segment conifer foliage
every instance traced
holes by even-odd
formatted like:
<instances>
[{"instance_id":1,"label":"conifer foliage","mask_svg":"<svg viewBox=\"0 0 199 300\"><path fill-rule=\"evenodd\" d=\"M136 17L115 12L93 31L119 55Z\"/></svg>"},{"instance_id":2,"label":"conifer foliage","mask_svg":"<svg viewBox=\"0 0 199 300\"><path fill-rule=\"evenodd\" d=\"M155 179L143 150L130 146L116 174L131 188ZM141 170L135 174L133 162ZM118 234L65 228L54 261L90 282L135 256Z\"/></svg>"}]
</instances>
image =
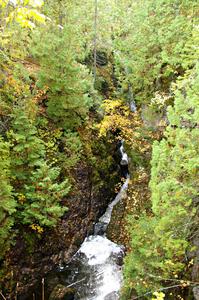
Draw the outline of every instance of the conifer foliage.
<instances>
[{"instance_id":1,"label":"conifer foliage","mask_svg":"<svg viewBox=\"0 0 199 300\"><path fill-rule=\"evenodd\" d=\"M135 288L139 293L160 288L162 279L173 278L184 269L187 261L183 259L185 252L190 250L192 246L188 243L192 228L196 225L196 212L199 181L198 176L199 152L199 132L198 128L199 106L199 93L198 95L199 70L197 65L192 72L187 74L180 80L175 88L175 98L174 107L169 107L168 112L169 125L166 130L165 137L162 141L154 143L153 150L151 176L150 186L152 194L152 213L149 214L143 213L138 220L132 216L130 219L131 243L132 251L126 258L125 268L126 288Z\"/></svg>"},{"instance_id":2,"label":"conifer foliage","mask_svg":"<svg viewBox=\"0 0 199 300\"><path fill-rule=\"evenodd\" d=\"M42 1L0 1L0 38L1 42L0 55L0 63L1 67L0 76L0 131L1 135L0 142L0 163L1 167L0 174L1 179L0 186L0 255L2 259L10 245L15 243L20 226L20 234L33 232L41 234L50 227L54 227L67 210L61 203L62 199L69 193L71 186L68 176L70 168L76 164L80 158L78 151L81 147L81 142L76 131L66 131L67 127L72 129L80 124L86 118L90 105L86 93L89 89L89 75L85 68L78 63L73 48L67 47L70 39L67 28L61 32L53 25L49 34L47 29L46 18L42 13ZM51 136L42 134L45 126L50 118L54 119L49 121L52 129ZM48 99L47 108L40 99L43 95ZM34 66L39 63L39 67Z\"/></svg>"},{"instance_id":3,"label":"conifer foliage","mask_svg":"<svg viewBox=\"0 0 199 300\"><path fill-rule=\"evenodd\" d=\"M14 223L14 219L13 214L16 210L16 206L17 206L13 196L13 190L10 181L11 176L10 171L10 154L9 143L5 142L1 136L0 138L0 180L1 184L0 195L0 236L0 257L2 257L7 249L9 245L10 239L10 230Z\"/></svg>"},{"instance_id":4,"label":"conifer foliage","mask_svg":"<svg viewBox=\"0 0 199 300\"><path fill-rule=\"evenodd\" d=\"M80 125L84 121L93 102L89 95L91 88L91 78L86 67L79 63L75 60L76 56L75 50L76 44L70 26L66 25L62 30L49 28L48 31L40 32L35 36L35 44L32 50L33 54L39 62L41 67L37 83L40 88L48 86L47 110L49 117L50 117L61 126L67 129L72 129ZM40 39L44 40L42 44L39 43Z\"/></svg>"},{"instance_id":5,"label":"conifer foliage","mask_svg":"<svg viewBox=\"0 0 199 300\"><path fill-rule=\"evenodd\" d=\"M123 295L124 299L131 299L133 291L138 295L163 299L165 295L160 291L165 283L177 280L186 288L190 263L186 253L194 252L191 237L195 234L196 218L198 206L199 124L199 25L198 20L199 4L198 0L99 0L94 10L94 1L87 0L81 1L0 0L0 259L2 263L6 253L9 261L10 250L21 234L24 244L29 242L32 236L38 241L41 236L57 225L68 209L64 205L65 199L73 187L74 178L80 159L94 168L93 174L98 177L98 158L94 157L93 152L105 151L105 146L90 140L90 130L96 139L98 130L100 142L113 137L114 141L124 139L133 165L142 172L142 164L147 165L143 152L149 161L151 146L152 150L150 187L151 193L151 202L146 204L142 200L138 211L135 205L128 219L128 229L130 237L130 247L124 263L124 284ZM154 118L159 112L165 131L154 128L158 141L150 144L152 134L149 130L146 116L149 111ZM111 153L106 153L107 163L99 162L105 175L112 161ZM138 201L133 194L129 195L128 201ZM134 113L129 110L132 103L134 107ZM86 208L91 218L90 207ZM99 110L100 102L104 103ZM99 187L104 184L100 180Z\"/></svg>"},{"instance_id":6,"label":"conifer foliage","mask_svg":"<svg viewBox=\"0 0 199 300\"><path fill-rule=\"evenodd\" d=\"M61 170L59 167L51 167L45 159L46 155L46 150L43 141L38 136L37 129L32 120L28 118L28 117L22 108L16 108L14 116L12 130L10 133L10 139L12 142L11 153L11 168L15 189L15 194L18 199L19 212L18 216L23 224L32 224L36 223L42 226L52 226L56 224L58 219L62 216L66 209L61 207L59 203L62 198L70 191L70 185L67 178L66 180L60 183L57 181Z\"/></svg>"}]
</instances>

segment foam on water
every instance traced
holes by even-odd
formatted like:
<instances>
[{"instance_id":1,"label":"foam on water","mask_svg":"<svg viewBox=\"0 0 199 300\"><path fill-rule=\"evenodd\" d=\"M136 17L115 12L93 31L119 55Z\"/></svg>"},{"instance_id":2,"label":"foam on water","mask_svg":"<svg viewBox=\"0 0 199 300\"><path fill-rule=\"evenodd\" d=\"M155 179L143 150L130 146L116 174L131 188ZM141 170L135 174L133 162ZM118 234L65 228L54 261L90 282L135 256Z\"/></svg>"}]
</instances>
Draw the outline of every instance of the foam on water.
<instances>
[{"instance_id":1,"label":"foam on water","mask_svg":"<svg viewBox=\"0 0 199 300\"><path fill-rule=\"evenodd\" d=\"M119 300L119 291L121 287L122 283L122 273L120 264L119 260L123 257L124 253L122 246L116 244L108 239L105 235L95 235L87 237L84 241L76 255L79 260L80 258L82 263L84 260L84 267L87 271L87 275L89 273L88 279L86 279L84 290L79 292L81 300ZM105 226L103 228L105 231L110 221L113 208L119 201L121 201L128 187L129 179L128 177L116 197L110 204L107 209L104 215L100 218L98 223L96 225L100 226L101 223Z\"/></svg>"},{"instance_id":2,"label":"foam on water","mask_svg":"<svg viewBox=\"0 0 199 300\"><path fill-rule=\"evenodd\" d=\"M118 263L118 257L122 257L124 253L122 247L112 242L103 236L89 236L84 242L78 252L78 255L82 253L86 256L87 260L88 267L90 266L92 275L87 283L88 291L88 295L80 300L94 300L115 299L113 300L119 299L119 291L121 287L122 281L122 273L121 268ZM94 295L89 295L89 287L92 286L91 281L95 282L95 286Z\"/></svg>"},{"instance_id":3,"label":"foam on water","mask_svg":"<svg viewBox=\"0 0 199 300\"><path fill-rule=\"evenodd\" d=\"M88 259L88 264L91 265L97 265L106 264L107 262L113 254L118 254L122 252L121 247L107 239L106 237L96 235L98 236L91 236L87 238L86 238L78 252L84 253Z\"/></svg>"},{"instance_id":4,"label":"foam on water","mask_svg":"<svg viewBox=\"0 0 199 300\"><path fill-rule=\"evenodd\" d=\"M112 211L115 205L125 197L129 181L129 177L127 174L127 178L116 197L109 205L106 211L95 226L95 230L94 234L86 238L78 251L74 256L68 268L70 272L70 275L66 281L66 283L71 283L75 282L80 283L75 285L75 289L77 293L75 299L84 300L119 300L119 294L122 284L122 276L121 263L124 253L123 246L118 245L106 238L106 230L109 223L110 223ZM128 157L124 149L124 141L121 141L120 154L121 152L121 160L120 164L124 164L128 165Z\"/></svg>"}]
</instances>

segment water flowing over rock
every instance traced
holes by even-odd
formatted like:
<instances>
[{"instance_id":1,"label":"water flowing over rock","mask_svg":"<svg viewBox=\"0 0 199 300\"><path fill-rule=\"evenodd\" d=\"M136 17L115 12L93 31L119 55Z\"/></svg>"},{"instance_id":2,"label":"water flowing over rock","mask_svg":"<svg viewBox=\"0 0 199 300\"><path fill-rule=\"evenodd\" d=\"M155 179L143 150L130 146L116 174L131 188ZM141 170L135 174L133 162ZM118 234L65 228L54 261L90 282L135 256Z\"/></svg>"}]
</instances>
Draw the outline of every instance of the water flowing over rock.
<instances>
[{"instance_id":1,"label":"water flowing over rock","mask_svg":"<svg viewBox=\"0 0 199 300\"><path fill-rule=\"evenodd\" d=\"M127 188L128 188L129 177L128 177L122 187L120 191L117 195L115 199L109 205L106 211L102 217L100 218L98 223L96 223L95 228L95 234L104 234L107 228L109 223L110 223L112 211L114 206L125 197Z\"/></svg>"},{"instance_id":2,"label":"water flowing over rock","mask_svg":"<svg viewBox=\"0 0 199 300\"><path fill-rule=\"evenodd\" d=\"M69 264L64 269L60 268L60 272L62 277L65 282L65 285L69 285L73 284L76 291L75 299L80 300L119 300L119 293L122 283L122 275L121 264L124 254L124 247L116 244L106 238L105 232L110 221L113 208L118 202L122 200L126 192L128 186L129 178L127 178L116 198L109 205L104 215L100 218L98 223L95 226L95 234L87 237L78 251L74 256Z\"/></svg>"},{"instance_id":3,"label":"water flowing over rock","mask_svg":"<svg viewBox=\"0 0 199 300\"><path fill-rule=\"evenodd\" d=\"M120 150L121 158L120 165L123 166L128 166L128 156L124 149L124 142L123 140L119 143L121 143L121 145L119 149Z\"/></svg>"},{"instance_id":4,"label":"water flowing over rock","mask_svg":"<svg viewBox=\"0 0 199 300\"><path fill-rule=\"evenodd\" d=\"M119 143L119 153L121 158L120 161L120 165L121 173L124 178L128 178L129 174L128 166L129 164L129 159L127 153L125 152L124 145L124 140L121 140Z\"/></svg>"},{"instance_id":5,"label":"water flowing over rock","mask_svg":"<svg viewBox=\"0 0 199 300\"><path fill-rule=\"evenodd\" d=\"M82 270L85 276L85 284L78 287L76 286L78 296L77 299L94 300L102 300L109 295L115 295L113 299L119 299L118 293L120 289L122 281L122 277L121 268L119 264L120 258L124 255L123 248L110 241L106 237L97 235L95 236L91 236L86 239L79 250L77 254L74 258L74 260L81 260ZM80 279L81 275L78 272L76 280Z\"/></svg>"},{"instance_id":6,"label":"water flowing over rock","mask_svg":"<svg viewBox=\"0 0 199 300\"><path fill-rule=\"evenodd\" d=\"M69 264L65 268L60 267L59 269L62 282L66 286L70 286L72 285L76 292L75 297L76 300L118 300L123 278L122 277L122 271L121 267L124 254L124 247L116 244L109 240L106 236L106 231L109 223L110 223L112 211L115 205L125 197L129 181L129 176L127 172L126 179L115 199L109 204L104 214L95 225L94 234L86 238L80 248L74 256ZM120 151L121 155L121 166L124 162L128 167L128 157L124 149L124 141L121 141Z\"/></svg>"},{"instance_id":7,"label":"water flowing over rock","mask_svg":"<svg viewBox=\"0 0 199 300\"><path fill-rule=\"evenodd\" d=\"M136 112L137 110L137 108L134 100L133 99L130 103L130 108L131 112Z\"/></svg>"}]
</instances>

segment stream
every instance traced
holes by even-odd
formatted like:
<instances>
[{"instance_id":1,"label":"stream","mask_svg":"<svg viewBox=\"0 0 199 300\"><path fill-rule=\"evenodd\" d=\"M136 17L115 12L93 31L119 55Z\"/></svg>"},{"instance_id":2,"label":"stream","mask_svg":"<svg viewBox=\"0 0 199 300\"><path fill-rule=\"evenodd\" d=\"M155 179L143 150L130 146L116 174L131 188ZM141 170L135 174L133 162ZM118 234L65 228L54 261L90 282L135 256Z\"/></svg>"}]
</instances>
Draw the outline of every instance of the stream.
<instances>
[{"instance_id":1,"label":"stream","mask_svg":"<svg viewBox=\"0 0 199 300\"><path fill-rule=\"evenodd\" d=\"M108 206L106 211L95 225L94 234L86 238L77 253L73 257L68 265L60 269L61 276L65 286L72 286L75 290L75 300L115 300L119 299L119 293L122 283L122 262L124 254L124 247L116 244L109 240L106 236L106 232L109 222L110 224L112 211L114 207L125 195L128 187L129 177L127 172L125 181L116 197ZM128 168L128 157L124 150L123 142L122 140L119 149L121 157L120 165Z\"/></svg>"}]
</instances>

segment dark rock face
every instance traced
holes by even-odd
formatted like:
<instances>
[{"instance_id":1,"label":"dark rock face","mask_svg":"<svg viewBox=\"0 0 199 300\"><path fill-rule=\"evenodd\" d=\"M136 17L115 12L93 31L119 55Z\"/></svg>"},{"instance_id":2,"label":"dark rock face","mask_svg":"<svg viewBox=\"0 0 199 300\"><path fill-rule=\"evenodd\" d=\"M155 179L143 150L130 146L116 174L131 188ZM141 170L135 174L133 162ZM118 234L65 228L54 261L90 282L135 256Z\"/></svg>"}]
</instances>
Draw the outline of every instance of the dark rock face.
<instances>
[{"instance_id":1,"label":"dark rock face","mask_svg":"<svg viewBox=\"0 0 199 300\"><path fill-rule=\"evenodd\" d=\"M192 279L194 282L198 282L199 278L199 238L198 233L193 240L193 245L194 245L196 249L192 254L193 259L194 257L194 263L192 269ZM199 300L199 285L195 287L194 286L193 291L194 299L197 300Z\"/></svg>"},{"instance_id":2,"label":"dark rock face","mask_svg":"<svg viewBox=\"0 0 199 300\"><path fill-rule=\"evenodd\" d=\"M96 61L97 59L97 66L99 67L106 66L108 64L109 60L109 59L106 52L101 50L101 51L98 50L96 54L97 54ZM84 63L88 65L92 65L93 63L93 61L94 53L90 53L85 60L85 62Z\"/></svg>"},{"instance_id":3,"label":"dark rock face","mask_svg":"<svg viewBox=\"0 0 199 300\"><path fill-rule=\"evenodd\" d=\"M31 251L32 255L24 242L24 237L18 238L17 242L10 255L10 264L9 268L13 270L12 277L15 286L13 287L13 298L9 292L8 299L14 299L14 295L16 291L16 283L18 283L17 288L18 300L41 299L41 292L42 288L41 283L42 279L51 271L59 265L68 263L83 241L85 237L92 233L94 229L94 225L97 219L105 210L110 200L114 195L111 191L111 185L113 188L113 182L110 182L110 178L105 178L106 176L102 179L103 184L103 188L97 186L93 182L92 169L83 163L80 163L74 171L73 177L75 181L74 185L75 189L71 192L70 196L63 200L63 205L67 206L69 209L55 229L52 229L45 233L41 239L34 240L34 247ZM69 298L56 298L59 299L71 299ZM10 278L6 286L9 286ZM53 292L50 289L48 293ZM56 285L56 277L54 280ZM48 289L46 285L44 289Z\"/></svg>"},{"instance_id":4,"label":"dark rock face","mask_svg":"<svg viewBox=\"0 0 199 300\"><path fill-rule=\"evenodd\" d=\"M199 278L199 238L198 233L193 240L192 242L194 247L195 247L195 251L192 253L191 254L190 258L195 258L194 260L194 264L192 268L192 280L196 282L198 282Z\"/></svg>"}]
</instances>

